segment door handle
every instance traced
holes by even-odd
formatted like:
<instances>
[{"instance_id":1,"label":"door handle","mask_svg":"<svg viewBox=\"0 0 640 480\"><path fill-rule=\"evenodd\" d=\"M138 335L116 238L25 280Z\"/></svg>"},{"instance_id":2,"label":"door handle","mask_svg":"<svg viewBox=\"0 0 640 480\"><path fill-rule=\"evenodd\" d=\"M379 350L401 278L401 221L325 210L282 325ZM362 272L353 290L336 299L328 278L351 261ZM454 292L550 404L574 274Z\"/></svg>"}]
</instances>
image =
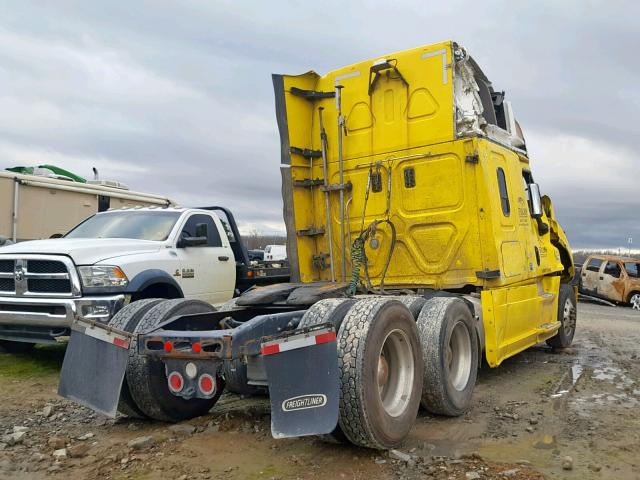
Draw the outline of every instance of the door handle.
<instances>
[{"instance_id":1,"label":"door handle","mask_svg":"<svg viewBox=\"0 0 640 480\"><path fill-rule=\"evenodd\" d=\"M603 276L599 276L599 279L602 280L605 278Z\"/></svg>"},{"instance_id":2,"label":"door handle","mask_svg":"<svg viewBox=\"0 0 640 480\"><path fill-rule=\"evenodd\" d=\"M221 261L228 261L229 259L229 257L227 256L218 256L218 260Z\"/></svg>"}]
</instances>

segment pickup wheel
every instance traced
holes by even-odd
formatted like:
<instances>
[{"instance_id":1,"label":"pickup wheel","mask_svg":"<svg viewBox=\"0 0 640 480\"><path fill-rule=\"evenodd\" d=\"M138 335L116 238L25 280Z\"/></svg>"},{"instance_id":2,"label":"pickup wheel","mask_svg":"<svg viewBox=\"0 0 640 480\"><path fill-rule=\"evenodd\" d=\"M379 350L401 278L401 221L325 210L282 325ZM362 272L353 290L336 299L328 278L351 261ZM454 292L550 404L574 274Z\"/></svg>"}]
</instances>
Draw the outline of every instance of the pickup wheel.
<instances>
[{"instance_id":1,"label":"pickup wheel","mask_svg":"<svg viewBox=\"0 0 640 480\"><path fill-rule=\"evenodd\" d=\"M337 346L341 388L339 426L349 440L359 446L378 449L393 448L402 442L408 434L415 421L420 402L423 366L418 333L415 321L407 307L397 300L384 298L371 298L358 301L345 316L339 331Z\"/></svg>"},{"instance_id":2,"label":"pickup wheel","mask_svg":"<svg viewBox=\"0 0 640 480\"><path fill-rule=\"evenodd\" d=\"M111 327L128 332L133 332L142 318L148 311L159 303L164 299L145 299L133 302L124 307L116 313L109 323ZM122 384L118 406L118 412L132 418L147 418L145 414L139 409L132 397L128 384L126 374ZM132 342L129 353L130 357L134 355L136 351L136 347L135 342Z\"/></svg>"},{"instance_id":3,"label":"pickup wheel","mask_svg":"<svg viewBox=\"0 0 640 480\"><path fill-rule=\"evenodd\" d=\"M417 326L420 336L424 366L422 404L429 412L450 416L459 416L468 410L476 381L479 357L478 350L478 340L471 312L462 299L447 297L435 297L426 302L417 320Z\"/></svg>"},{"instance_id":4,"label":"pickup wheel","mask_svg":"<svg viewBox=\"0 0 640 480\"><path fill-rule=\"evenodd\" d=\"M546 343L553 348L565 348L571 345L575 332L577 316L577 307L575 294L572 286L567 284L560 284L558 303L558 319L562 325L554 337L549 338Z\"/></svg>"},{"instance_id":5,"label":"pickup wheel","mask_svg":"<svg viewBox=\"0 0 640 480\"><path fill-rule=\"evenodd\" d=\"M33 350L35 346L35 343L0 340L0 351L4 350L5 352L10 353L27 353Z\"/></svg>"},{"instance_id":6,"label":"pickup wheel","mask_svg":"<svg viewBox=\"0 0 640 480\"><path fill-rule=\"evenodd\" d=\"M131 395L140 411L150 418L168 422L177 422L206 414L218 400L224 388L224 381L220 375L216 376L216 395L210 399L185 399L174 395L169 391L164 363L160 360L137 354L130 358L126 375ZM164 301L156 305L147 312L134 329L134 333L144 333L154 328L163 322L175 316L211 312L216 310L210 304L197 300L175 299Z\"/></svg>"}]
</instances>

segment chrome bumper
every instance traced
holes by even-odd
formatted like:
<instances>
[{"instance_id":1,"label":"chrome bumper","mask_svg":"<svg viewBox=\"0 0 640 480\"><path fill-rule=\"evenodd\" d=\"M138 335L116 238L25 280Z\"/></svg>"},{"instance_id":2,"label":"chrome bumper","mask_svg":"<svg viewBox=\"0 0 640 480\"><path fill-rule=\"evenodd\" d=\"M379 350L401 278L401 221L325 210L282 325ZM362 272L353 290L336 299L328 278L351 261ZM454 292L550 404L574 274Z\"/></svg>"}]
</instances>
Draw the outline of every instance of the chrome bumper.
<instances>
[{"instance_id":1,"label":"chrome bumper","mask_svg":"<svg viewBox=\"0 0 640 480\"><path fill-rule=\"evenodd\" d=\"M14 297L0 297L0 325L22 326L29 327L65 328L70 326L73 320L77 318L85 318L104 322L108 322L115 313L124 306L129 297L123 294L109 296L84 297L71 299L66 299Z\"/></svg>"}]
</instances>

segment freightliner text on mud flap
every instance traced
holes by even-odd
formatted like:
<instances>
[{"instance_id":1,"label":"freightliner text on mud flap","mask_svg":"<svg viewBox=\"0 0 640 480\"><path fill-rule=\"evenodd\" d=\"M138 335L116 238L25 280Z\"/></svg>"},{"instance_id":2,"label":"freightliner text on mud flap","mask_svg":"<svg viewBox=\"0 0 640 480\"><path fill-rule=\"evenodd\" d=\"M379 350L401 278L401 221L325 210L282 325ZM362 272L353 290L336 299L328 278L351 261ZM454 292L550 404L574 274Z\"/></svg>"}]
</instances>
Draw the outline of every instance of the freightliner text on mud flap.
<instances>
[{"instance_id":1,"label":"freightliner text on mud flap","mask_svg":"<svg viewBox=\"0 0 640 480\"><path fill-rule=\"evenodd\" d=\"M332 326L296 335L290 335L272 340L262 344L261 352L264 358L270 389L272 432L274 439L307 435L328 434L334 430L337 424L339 412L339 375L335 331Z\"/></svg>"}]
</instances>

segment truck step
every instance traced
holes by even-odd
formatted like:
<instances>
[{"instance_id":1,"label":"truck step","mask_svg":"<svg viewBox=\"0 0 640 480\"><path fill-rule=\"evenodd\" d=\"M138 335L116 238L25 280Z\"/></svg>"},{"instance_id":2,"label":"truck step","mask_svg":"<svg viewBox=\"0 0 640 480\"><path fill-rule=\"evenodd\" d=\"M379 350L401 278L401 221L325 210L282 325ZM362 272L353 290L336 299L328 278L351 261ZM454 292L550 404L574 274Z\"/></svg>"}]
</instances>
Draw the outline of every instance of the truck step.
<instances>
[{"instance_id":1,"label":"truck step","mask_svg":"<svg viewBox=\"0 0 640 480\"><path fill-rule=\"evenodd\" d=\"M297 235L300 236L313 236L324 235L325 231L324 227L318 227L320 228L312 227L308 227L310 228L299 230L297 231Z\"/></svg>"},{"instance_id":2,"label":"truck step","mask_svg":"<svg viewBox=\"0 0 640 480\"><path fill-rule=\"evenodd\" d=\"M293 186L296 187L312 187L320 185L324 185L324 180L322 179L306 179L302 180L294 180L293 182Z\"/></svg>"},{"instance_id":3,"label":"truck step","mask_svg":"<svg viewBox=\"0 0 640 480\"><path fill-rule=\"evenodd\" d=\"M295 154L300 155L308 159L318 158L322 158L322 153L320 150L316 150L291 146L289 150L291 154Z\"/></svg>"}]
</instances>

